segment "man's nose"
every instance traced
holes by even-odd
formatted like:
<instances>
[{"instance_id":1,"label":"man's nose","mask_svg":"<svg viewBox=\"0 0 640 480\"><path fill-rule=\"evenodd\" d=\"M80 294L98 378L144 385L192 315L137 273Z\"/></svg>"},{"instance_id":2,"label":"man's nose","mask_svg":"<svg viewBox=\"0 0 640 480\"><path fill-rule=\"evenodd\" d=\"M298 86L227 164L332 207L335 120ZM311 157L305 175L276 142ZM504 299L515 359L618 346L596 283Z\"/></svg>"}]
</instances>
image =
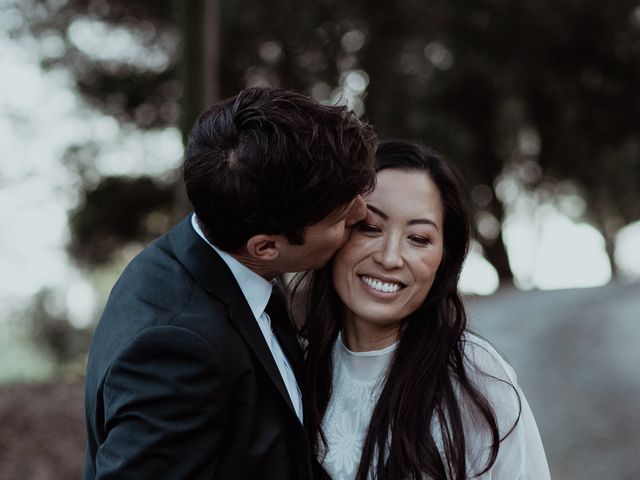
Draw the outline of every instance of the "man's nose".
<instances>
[{"instance_id":1,"label":"man's nose","mask_svg":"<svg viewBox=\"0 0 640 480\"><path fill-rule=\"evenodd\" d=\"M359 194L355 200L345 221L345 226L350 227L363 220L366 218L367 210L366 204L363 198Z\"/></svg>"}]
</instances>

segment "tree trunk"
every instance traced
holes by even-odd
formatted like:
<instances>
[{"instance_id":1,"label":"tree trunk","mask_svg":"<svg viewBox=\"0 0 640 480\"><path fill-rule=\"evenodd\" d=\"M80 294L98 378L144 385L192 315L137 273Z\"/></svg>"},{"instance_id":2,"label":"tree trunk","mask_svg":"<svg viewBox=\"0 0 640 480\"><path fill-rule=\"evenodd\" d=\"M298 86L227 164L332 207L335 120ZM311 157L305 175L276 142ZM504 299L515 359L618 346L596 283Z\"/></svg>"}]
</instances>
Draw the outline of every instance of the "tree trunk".
<instances>
[{"instance_id":1,"label":"tree trunk","mask_svg":"<svg viewBox=\"0 0 640 480\"><path fill-rule=\"evenodd\" d=\"M510 266L507 251L501 235L499 235L496 239L491 242L482 243L486 259L494 268L497 272L501 288L507 286L512 286L514 283L513 273Z\"/></svg>"},{"instance_id":2,"label":"tree trunk","mask_svg":"<svg viewBox=\"0 0 640 480\"><path fill-rule=\"evenodd\" d=\"M180 126L184 145L186 146L190 129L199 115L219 98L219 37L220 33L219 4L217 0L184 0L177 3L181 36L180 63L181 80L183 91L181 102ZM175 186L175 201L174 216L176 221L183 217L191 208L180 174Z\"/></svg>"},{"instance_id":3,"label":"tree trunk","mask_svg":"<svg viewBox=\"0 0 640 480\"><path fill-rule=\"evenodd\" d=\"M501 202L495 197L492 202L486 207L497 220L500 224L500 234L494 239L488 240L484 239L477 233L477 238L483 247L486 259L494 268L499 276L500 287L514 286L514 276L510 265L507 251L502 235L502 228L504 224L505 216L504 208ZM489 152L486 152L484 158L491 158ZM494 156L494 162L498 158Z\"/></svg>"},{"instance_id":4,"label":"tree trunk","mask_svg":"<svg viewBox=\"0 0 640 480\"><path fill-rule=\"evenodd\" d=\"M616 264L614 255L615 251L615 238L605 233L604 232L605 244L605 248L609 261L611 269L611 276L612 280L616 280L619 275L617 264Z\"/></svg>"},{"instance_id":5,"label":"tree trunk","mask_svg":"<svg viewBox=\"0 0 640 480\"><path fill-rule=\"evenodd\" d=\"M619 222L611 222L611 220L607 221L602 215L598 215L594 226L595 226L602 235L605 241L605 250L609 261L611 272L611 279L614 280L618 278L619 272L615 259L615 238L620 229L615 225Z\"/></svg>"}]
</instances>

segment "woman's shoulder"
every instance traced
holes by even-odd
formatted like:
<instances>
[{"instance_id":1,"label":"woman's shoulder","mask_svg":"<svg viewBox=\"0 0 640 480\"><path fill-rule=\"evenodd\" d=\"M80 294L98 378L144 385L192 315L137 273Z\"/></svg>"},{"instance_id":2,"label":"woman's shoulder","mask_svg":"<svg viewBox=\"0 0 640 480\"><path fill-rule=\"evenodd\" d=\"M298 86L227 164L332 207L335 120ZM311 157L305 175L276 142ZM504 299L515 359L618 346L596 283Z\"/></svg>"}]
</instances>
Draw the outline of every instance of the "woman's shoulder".
<instances>
[{"instance_id":1,"label":"woman's shoulder","mask_svg":"<svg viewBox=\"0 0 640 480\"><path fill-rule=\"evenodd\" d=\"M494 411L501 439L498 457L490 472L491 478L524 478L549 479L549 470L536 423L528 403L518 384L514 370L489 342L470 332L465 332L461 340L464 354L465 370L470 381L482 392ZM483 453L486 439L474 429L477 423L472 420L467 426L471 431L470 436L477 440L477 446Z\"/></svg>"},{"instance_id":2,"label":"woman's shoulder","mask_svg":"<svg viewBox=\"0 0 640 480\"><path fill-rule=\"evenodd\" d=\"M494 347L486 340L471 332L465 332L461 338L462 348L467 368L471 369L471 373L475 372L493 378L510 383L514 385L517 383L517 377L515 372L511 366Z\"/></svg>"},{"instance_id":3,"label":"woman's shoulder","mask_svg":"<svg viewBox=\"0 0 640 480\"><path fill-rule=\"evenodd\" d=\"M466 332L461 339L463 354L464 374L477 393L481 394L492 409L496 419L500 438L504 437L518 425L522 406L522 398L515 373L512 368L489 342L474 334ZM466 427L474 445L481 450L490 440L487 436L486 426L478 412L476 404L464 395L461 399L462 410L468 412L468 421ZM480 451L476 451L476 455L481 455ZM466 394L471 395L467 390Z\"/></svg>"}]
</instances>

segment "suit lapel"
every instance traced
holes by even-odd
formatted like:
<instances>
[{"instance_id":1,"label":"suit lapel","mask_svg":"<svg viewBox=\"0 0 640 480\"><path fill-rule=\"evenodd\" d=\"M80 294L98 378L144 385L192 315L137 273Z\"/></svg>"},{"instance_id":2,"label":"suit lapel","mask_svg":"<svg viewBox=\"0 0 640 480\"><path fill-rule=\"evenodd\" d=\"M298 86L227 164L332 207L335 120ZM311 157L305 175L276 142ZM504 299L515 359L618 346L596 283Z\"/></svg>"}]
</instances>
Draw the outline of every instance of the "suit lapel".
<instances>
[{"instance_id":1,"label":"suit lapel","mask_svg":"<svg viewBox=\"0 0 640 480\"><path fill-rule=\"evenodd\" d=\"M229 307L230 319L233 324L255 355L280 394L295 416L295 411L283 380L267 344L254 316L235 278L224 261L219 256L192 228L190 215L169 232L169 240L178 259L208 293Z\"/></svg>"}]
</instances>

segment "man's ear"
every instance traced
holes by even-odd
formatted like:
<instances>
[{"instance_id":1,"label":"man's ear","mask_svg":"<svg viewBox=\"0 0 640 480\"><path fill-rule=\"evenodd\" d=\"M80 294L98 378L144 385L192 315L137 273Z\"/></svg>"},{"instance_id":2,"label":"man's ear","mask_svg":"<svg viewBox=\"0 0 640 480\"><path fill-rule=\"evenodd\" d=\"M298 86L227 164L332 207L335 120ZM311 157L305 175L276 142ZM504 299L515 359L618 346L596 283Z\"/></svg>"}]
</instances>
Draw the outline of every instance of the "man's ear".
<instances>
[{"instance_id":1,"label":"man's ear","mask_svg":"<svg viewBox=\"0 0 640 480\"><path fill-rule=\"evenodd\" d=\"M281 241L282 241L280 236L274 235L259 234L253 236L247 241L246 246L249 255L256 260L267 262L275 260L280 254Z\"/></svg>"}]
</instances>

